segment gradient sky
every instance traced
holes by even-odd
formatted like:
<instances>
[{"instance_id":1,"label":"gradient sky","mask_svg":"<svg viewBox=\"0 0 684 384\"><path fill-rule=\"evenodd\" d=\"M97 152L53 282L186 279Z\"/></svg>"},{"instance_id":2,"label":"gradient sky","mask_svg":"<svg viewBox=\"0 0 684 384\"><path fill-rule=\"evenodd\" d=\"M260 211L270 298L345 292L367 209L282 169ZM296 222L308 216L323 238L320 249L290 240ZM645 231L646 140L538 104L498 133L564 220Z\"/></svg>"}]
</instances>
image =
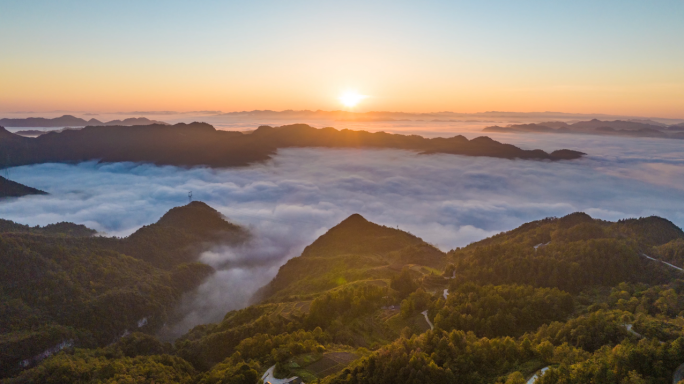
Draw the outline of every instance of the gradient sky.
<instances>
[{"instance_id":1,"label":"gradient sky","mask_svg":"<svg viewBox=\"0 0 684 384\"><path fill-rule=\"evenodd\" d=\"M479 112L488 110L605 113L684 118L684 1L376 1L60 1L0 0L0 112L65 110L86 111L174 110L341 109L337 96L349 88L369 96L355 110Z\"/></svg>"}]
</instances>

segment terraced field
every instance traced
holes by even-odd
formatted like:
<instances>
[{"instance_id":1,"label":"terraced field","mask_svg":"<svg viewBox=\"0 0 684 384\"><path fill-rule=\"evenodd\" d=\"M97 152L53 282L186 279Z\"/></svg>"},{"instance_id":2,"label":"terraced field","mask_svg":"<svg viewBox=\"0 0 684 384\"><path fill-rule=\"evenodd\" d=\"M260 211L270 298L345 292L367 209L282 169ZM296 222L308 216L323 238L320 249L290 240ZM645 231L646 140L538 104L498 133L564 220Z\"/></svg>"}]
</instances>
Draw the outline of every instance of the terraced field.
<instances>
[{"instance_id":1,"label":"terraced field","mask_svg":"<svg viewBox=\"0 0 684 384\"><path fill-rule=\"evenodd\" d=\"M322 354L307 354L298 356L294 358L286 365L292 374L301 377L304 382L312 382L316 380L336 373L342 370L349 365L352 361L356 360L358 356L350 352L338 351L336 352L329 352Z\"/></svg>"},{"instance_id":2,"label":"terraced field","mask_svg":"<svg viewBox=\"0 0 684 384\"><path fill-rule=\"evenodd\" d=\"M308 313L310 309L311 301L302 301L298 302L288 302L278 303L278 307L272 312L271 317L278 317L280 316L286 319L291 319L292 316L300 317L303 315Z\"/></svg>"},{"instance_id":3,"label":"terraced field","mask_svg":"<svg viewBox=\"0 0 684 384\"><path fill-rule=\"evenodd\" d=\"M346 366L357 358L357 356L348 352L332 352L324 354L322 358L307 366L306 369L319 378L325 377L343 370Z\"/></svg>"}]
</instances>

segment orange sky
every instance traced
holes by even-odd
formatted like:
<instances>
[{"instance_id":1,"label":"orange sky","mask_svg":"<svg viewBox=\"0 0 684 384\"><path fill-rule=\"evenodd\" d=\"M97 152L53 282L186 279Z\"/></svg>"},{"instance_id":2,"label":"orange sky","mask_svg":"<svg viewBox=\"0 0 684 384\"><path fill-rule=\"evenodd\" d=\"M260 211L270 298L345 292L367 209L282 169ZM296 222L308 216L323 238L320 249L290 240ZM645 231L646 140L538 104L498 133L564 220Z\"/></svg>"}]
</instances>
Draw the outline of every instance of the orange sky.
<instances>
[{"instance_id":1,"label":"orange sky","mask_svg":"<svg viewBox=\"0 0 684 384\"><path fill-rule=\"evenodd\" d=\"M684 3L648 6L629 1L598 6L581 1L574 5L547 5L540 1L515 7L503 1L480 5L436 1L423 4L349 2L345 8L296 0L288 6L272 1L267 8L229 3L194 7L182 2L169 2L164 8L125 2L119 6L73 1L58 6L46 1L40 6L12 3L0 15L0 45L4 48L0 65L0 112L58 110L104 112L135 110L213 110L232 111L262 109L340 109L339 95L350 88L369 96L356 107L357 111L379 110L416 112L449 111L461 112L502 111L556 111L684 118L684 26Z\"/></svg>"}]
</instances>

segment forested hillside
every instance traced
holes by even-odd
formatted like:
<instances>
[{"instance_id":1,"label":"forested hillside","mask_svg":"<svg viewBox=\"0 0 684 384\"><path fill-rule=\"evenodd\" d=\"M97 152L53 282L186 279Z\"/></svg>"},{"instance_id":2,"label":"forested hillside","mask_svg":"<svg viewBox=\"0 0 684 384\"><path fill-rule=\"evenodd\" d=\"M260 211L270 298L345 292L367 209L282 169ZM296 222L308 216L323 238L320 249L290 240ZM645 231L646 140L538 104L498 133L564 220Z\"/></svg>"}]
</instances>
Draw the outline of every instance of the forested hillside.
<instances>
[{"instance_id":1,"label":"forested hillside","mask_svg":"<svg viewBox=\"0 0 684 384\"><path fill-rule=\"evenodd\" d=\"M162 326L182 293L193 288L214 271L211 267L195 262L202 247L206 247L208 241L232 241L246 235L243 229L222 219L219 213L203 203L194 202L186 206L172 209L157 223L140 230L128 238L118 239L94 237L95 232L83 226L69 223L61 223L40 227L29 227L4 220L0 221L0 362L2 376L15 372L22 366L30 366L39 361L43 352L67 346L94 347L111 343L129 331L138 330L153 333Z\"/></svg>"},{"instance_id":2,"label":"forested hillside","mask_svg":"<svg viewBox=\"0 0 684 384\"><path fill-rule=\"evenodd\" d=\"M253 306L227 313L222 322L198 326L171 344L163 344L151 336L135 333L105 347L85 349L68 348L8 381L14 383L43 382L84 382L228 383L245 384L297 376L307 383L524 383L538 375L537 383L671 383L678 367L684 362L684 271L684 233L669 221L655 217L608 222L577 213L561 218L547 218L446 253L403 231L372 223L354 214L312 243L301 255L287 262L272 281L258 293ZM129 272L150 287L181 267L157 268L144 261L117 254L111 259L134 260L149 269ZM54 236L43 242L64 241L64 237ZM23 234L35 238L47 239L47 235Z\"/></svg>"},{"instance_id":3,"label":"forested hillside","mask_svg":"<svg viewBox=\"0 0 684 384\"><path fill-rule=\"evenodd\" d=\"M281 267L279 273L270 284L257 293L256 299L282 298L309 297L314 294L348 283L365 280L386 280L400 271L406 265L422 266L422 272L413 272L419 274L428 271L439 273L444 268L446 259L443 252L408 233L369 222L360 215L354 214L330 230L306 248L300 257L294 258Z\"/></svg>"}]
</instances>

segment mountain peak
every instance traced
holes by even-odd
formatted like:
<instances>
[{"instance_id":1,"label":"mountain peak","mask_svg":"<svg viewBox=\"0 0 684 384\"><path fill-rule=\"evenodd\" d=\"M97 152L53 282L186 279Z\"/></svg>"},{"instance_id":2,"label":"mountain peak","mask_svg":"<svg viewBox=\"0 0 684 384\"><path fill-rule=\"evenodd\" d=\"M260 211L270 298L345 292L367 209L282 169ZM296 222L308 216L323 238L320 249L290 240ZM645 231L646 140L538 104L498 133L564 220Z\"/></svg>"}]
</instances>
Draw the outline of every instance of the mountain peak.
<instances>
[{"instance_id":1,"label":"mountain peak","mask_svg":"<svg viewBox=\"0 0 684 384\"><path fill-rule=\"evenodd\" d=\"M243 228L226 220L222 214L203 202L194 201L186 205L173 208L161 217L156 223L142 227L126 239L122 252L147 261L155 265L165 268L185 262L192 262L196 261L202 247L196 244L237 244L249 238L249 233ZM194 248L188 248L194 243Z\"/></svg>"},{"instance_id":2,"label":"mountain peak","mask_svg":"<svg viewBox=\"0 0 684 384\"><path fill-rule=\"evenodd\" d=\"M563 228L570 228L576 225L583 223L590 223L594 221L592 217L587 214L583 212L574 212L563 217L559 219L559 226Z\"/></svg>"},{"instance_id":3,"label":"mountain peak","mask_svg":"<svg viewBox=\"0 0 684 384\"><path fill-rule=\"evenodd\" d=\"M401 249L407 246L424 243L421 239L409 233L397 229L376 224L367 220L359 214L353 214L329 230L304 250L301 256L327 256L354 253L358 254L371 253L383 253Z\"/></svg>"},{"instance_id":4,"label":"mountain peak","mask_svg":"<svg viewBox=\"0 0 684 384\"><path fill-rule=\"evenodd\" d=\"M163 215L157 223L157 225L174 227L184 229L193 232L207 228L222 229L228 225L232 228L237 226L226 221L222 214L203 202L199 201L193 201L186 205L173 208Z\"/></svg>"},{"instance_id":5,"label":"mountain peak","mask_svg":"<svg viewBox=\"0 0 684 384\"><path fill-rule=\"evenodd\" d=\"M371 223L367 220L361 215L357 213L354 213L341 222L335 227L337 227L345 225L353 225L366 224L370 223L376 225L373 223Z\"/></svg>"}]
</instances>

